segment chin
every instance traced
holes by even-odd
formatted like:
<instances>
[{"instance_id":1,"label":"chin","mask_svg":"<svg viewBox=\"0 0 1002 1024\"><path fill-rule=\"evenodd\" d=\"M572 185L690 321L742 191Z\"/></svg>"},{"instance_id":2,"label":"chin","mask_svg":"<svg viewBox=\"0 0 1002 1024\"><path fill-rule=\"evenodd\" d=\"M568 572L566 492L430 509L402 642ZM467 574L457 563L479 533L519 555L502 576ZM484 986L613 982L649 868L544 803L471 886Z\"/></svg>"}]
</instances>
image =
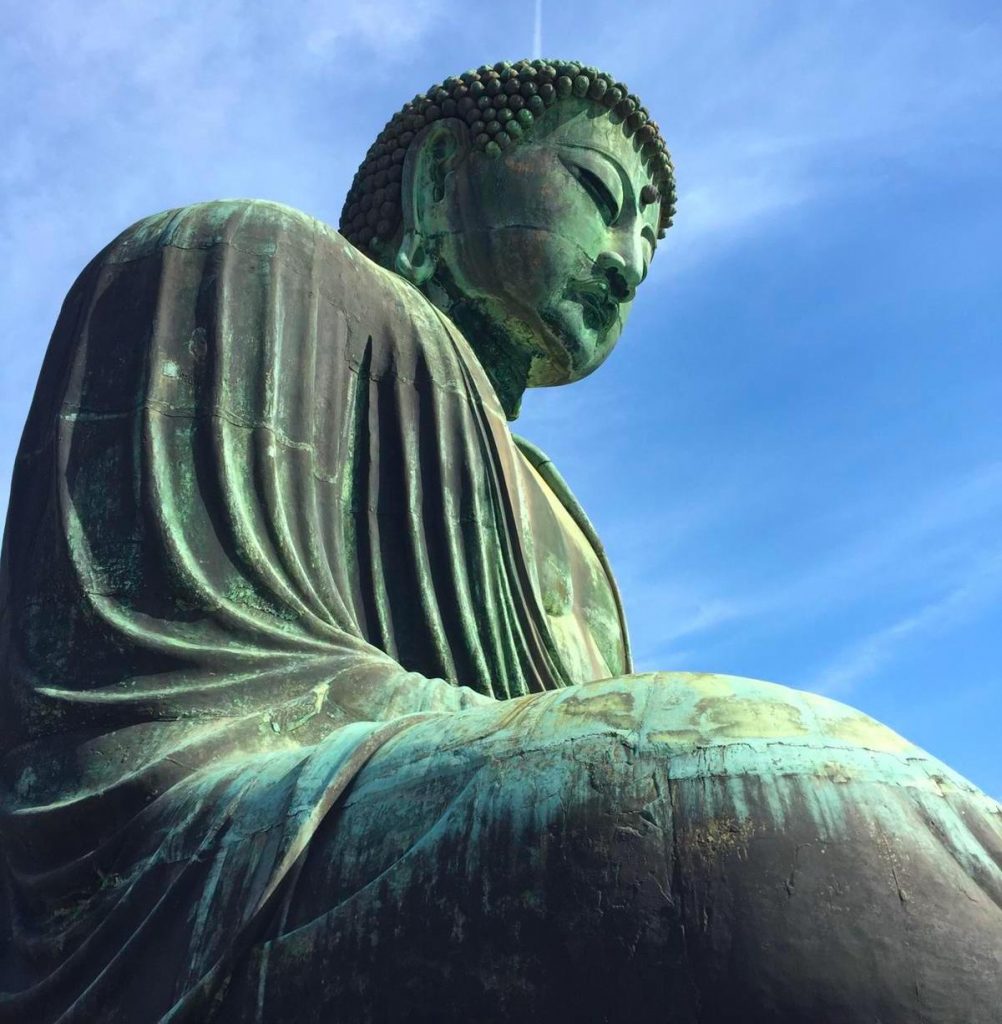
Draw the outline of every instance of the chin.
<instances>
[{"instance_id":1,"label":"chin","mask_svg":"<svg viewBox=\"0 0 1002 1024\"><path fill-rule=\"evenodd\" d=\"M542 355L534 361L530 374L529 385L533 387L546 387L572 383L590 375L606 360L618 339L621 325L617 322L609 328L589 327L580 304L564 301L555 310L545 311L540 316L548 331L548 348L554 355Z\"/></svg>"}]
</instances>

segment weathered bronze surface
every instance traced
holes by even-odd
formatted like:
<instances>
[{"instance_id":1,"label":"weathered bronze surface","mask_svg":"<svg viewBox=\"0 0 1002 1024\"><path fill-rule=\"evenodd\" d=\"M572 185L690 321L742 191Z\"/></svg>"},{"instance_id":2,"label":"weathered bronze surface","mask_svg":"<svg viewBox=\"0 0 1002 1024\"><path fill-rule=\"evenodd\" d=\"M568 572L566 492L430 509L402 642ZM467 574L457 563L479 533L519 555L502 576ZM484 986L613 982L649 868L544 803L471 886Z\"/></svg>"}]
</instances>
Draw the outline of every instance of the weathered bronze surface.
<instances>
[{"instance_id":1,"label":"weathered bronze surface","mask_svg":"<svg viewBox=\"0 0 1002 1024\"><path fill-rule=\"evenodd\" d=\"M263 201L214 202L160 214L131 227L93 260L69 293L49 347L16 463L0 580L3 878L0 1021L648 1021L669 1024L997 1024L1002 1018L1002 811L952 770L863 714L824 698L749 679L694 674L633 674L621 604L600 542L551 462L509 430L525 387L570 382L596 369L614 345L673 207L671 167L657 131L628 90L590 68L524 62L451 78L401 111L369 152L346 204L342 234L296 210Z\"/></svg>"}]
</instances>

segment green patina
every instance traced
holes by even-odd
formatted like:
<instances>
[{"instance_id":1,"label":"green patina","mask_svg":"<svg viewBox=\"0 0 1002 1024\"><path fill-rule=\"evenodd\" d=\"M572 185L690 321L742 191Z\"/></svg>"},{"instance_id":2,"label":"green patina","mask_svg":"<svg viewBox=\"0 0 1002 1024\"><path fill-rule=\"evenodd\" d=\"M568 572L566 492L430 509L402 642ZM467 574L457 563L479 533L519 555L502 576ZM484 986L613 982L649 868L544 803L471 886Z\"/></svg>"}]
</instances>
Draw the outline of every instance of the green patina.
<instances>
[{"instance_id":1,"label":"green patina","mask_svg":"<svg viewBox=\"0 0 1002 1024\"><path fill-rule=\"evenodd\" d=\"M614 348L674 207L674 172L657 128L627 88L593 68L561 61L484 66L433 88L395 115L368 153L345 204L341 234L298 211L260 200L207 203L154 216L126 231L90 264L67 297L19 452L4 546L2 608L3 846L11 905L4 932L0 1020L211 1020L648 1021L667 1006L674 1024L734 1021L986 1024L1002 1002L1002 819L998 805L944 765L866 715L823 697L732 675L633 672L621 601L603 549L584 512L545 455L510 432L526 387L570 384L597 369Z\"/></svg>"}]
</instances>

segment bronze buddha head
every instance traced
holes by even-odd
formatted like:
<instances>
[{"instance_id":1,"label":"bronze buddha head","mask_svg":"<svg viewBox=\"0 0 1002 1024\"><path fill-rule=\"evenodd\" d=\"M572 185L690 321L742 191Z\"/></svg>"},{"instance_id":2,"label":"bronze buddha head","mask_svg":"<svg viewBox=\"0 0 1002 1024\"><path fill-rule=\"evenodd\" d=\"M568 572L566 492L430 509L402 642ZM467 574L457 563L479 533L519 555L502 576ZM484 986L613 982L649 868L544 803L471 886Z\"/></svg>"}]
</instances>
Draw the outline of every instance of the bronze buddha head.
<instances>
[{"instance_id":1,"label":"bronze buddha head","mask_svg":"<svg viewBox=\"0 0 1002 1024\"><path fill-rule=\"evenodd\" d=\"M581 379L599 366L616 344L638 286L645 277L657 243L671 222L675 198L673 168L658 128L627 89L596 69L558 62L524 61L514 65L502 63L447 80L403 107L376 140L354 180L341 217L341 231L368 255L410 280L459 325L484 364L510 416L526 386L549 386Z\"/></svg>"}]
</instances>

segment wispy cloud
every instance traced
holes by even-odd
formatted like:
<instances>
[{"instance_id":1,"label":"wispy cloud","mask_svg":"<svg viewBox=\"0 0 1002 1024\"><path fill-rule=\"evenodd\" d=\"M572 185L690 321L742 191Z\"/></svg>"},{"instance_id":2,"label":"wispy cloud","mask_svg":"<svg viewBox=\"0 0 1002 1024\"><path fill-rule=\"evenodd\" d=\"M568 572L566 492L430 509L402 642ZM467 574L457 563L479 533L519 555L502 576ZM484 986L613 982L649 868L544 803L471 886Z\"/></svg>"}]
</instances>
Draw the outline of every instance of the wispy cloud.
<instances>
[{"instance_id":1,"label":"wispy cloud","mask_svg":"<svg viewBox=\"0 0 1002 1024\"><path fill-rule=\"evenodd\" d=\"M975 568L972 577L940 598L925 605L915 612L869 634L842 651L811 680L806 682L807 688L834 696L846 695L867 679L872 677L898 654L903 645L908 645L918 633L926 640L962 623L1002 596L1002 551Z\"/></svg>"},{"instance_id":2,"label":"wispy cloud","mask_svg":"<svg viewBox=\"0 0 1002 1024\"><path fill-rule=\"evenodd\" d=\"M846 530L850 538L800 574L763 580L753 590L732 578L675 571L669 544L652 556L650 537L673 533L669 521L660 528L651 523L632 528L638 542L632 553L626 546L617 564L640 642L636 658L647 669L670 667L679 656L678 640L686 639L689 658L705 657L705 649L719 643L722 629L746 639L788 629L799 620L820 618L861 598L899 592L921 593L946 584L947 592L926 602L921 608L854 641L815 676L809 687L844 693L892 658L908 637L925 628L945 629L961 623L1002 592L1002 552L985 546L978 525L996 523L1002 515L1002 462L983 465L903 508L897 503L882 510L875 524L853 536L852 526L874 516L872 508L846 515ZM695 512L688 524L694 529L708 514ZM722 516L728 501L708 501Z\"/></svg>"},{"instance_id":3,"label":"wispy cloud","mask_svg":"<svg viewBox=\"0 0 1002 1024\"><path fill-rule=\"evenodd\" d=\"M334 56L351 58L360 46L381 58L401 55L422 39L430 24L442 12L443 4L438 0L371 0L333 4L319 0L312 0L305 4L298 5L296 19L305 29L306 46L311 53L327 58Z\"/></svg>"},{"instance_id":4,"label":"wispy cloud","mask_svg":"<svg viewBox=\"0 0 1002 1024\"><path fill-rule=\"evenodd\" d=\"M893 2L879 5L808 2L796 5L736 5L725 0L710 0L709 4L642 3L633 18L645 30L603 41L603 58L632 80L657 83L645 101L663 122L676 161L680 185L679 211L671 239L673 260L662 262L658 272L679 272L759 226L815 200L870 186L886 174L888 162L935 161L950 147L954 159L969 158L989 137L968 132L972 118L982 123L986 104L1002 98L1002 20L992 15L966 20L946 6Z\"/></svg>"},{"instance_id":5,"label":"wispy cloud","mask_svg":"<svg viewBox=\"0 0 1002 1024\"><path fill-rule=\"evenodd\" d=\"M763 614L776 608L825 607L852 594L854 589L899 585L903 576L916 583L928 567L940 575L944 556L954 563L960 576L968 576L986 556L971 527L977 522L995 522L1002 513L1002 462L993 462L974 469L921 497L915 496L904 509L896 502L884 507L877 524L818 563L812 572L781 587L750 606ZM965 545L959 549L954 546L958 537L967 538Z\"/></svg>"}]
</instances>

